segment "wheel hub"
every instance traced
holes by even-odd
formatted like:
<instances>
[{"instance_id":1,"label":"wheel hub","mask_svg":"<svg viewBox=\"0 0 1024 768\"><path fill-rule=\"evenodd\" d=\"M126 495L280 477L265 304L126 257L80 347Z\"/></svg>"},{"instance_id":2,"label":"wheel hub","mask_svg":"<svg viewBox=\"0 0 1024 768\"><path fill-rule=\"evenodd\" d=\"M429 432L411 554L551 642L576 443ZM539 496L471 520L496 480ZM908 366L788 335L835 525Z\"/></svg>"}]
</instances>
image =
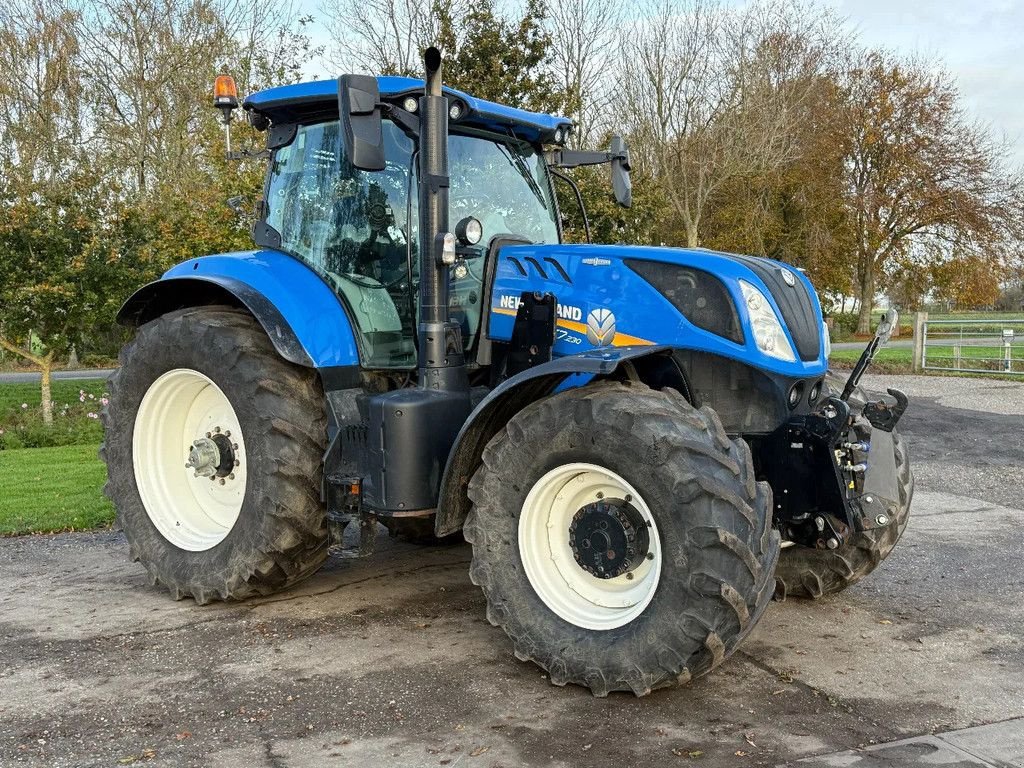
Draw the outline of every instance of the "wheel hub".
<instances>
[{"instance_id":1,"label":"wheel hub","mask_svg":"<svg viewBox=\"0 0 1024 768\"><path fill-rule=\"evenodd\" d=\"M234 470L239 464L235 457L234 449L236 445L231 441L230 432L222 432L218 426L214 432L207 433L206 437L199 438L193 442L189 451L186 467L193 469L195 477L206 477L214 480L218 478L233 477Z\"/></svg>"},{"instance_id":2,"label":"wheel hub","mask_svg":"<svg viewBox=\"0 0 1024 768\"><path fill-rule=\"evenodd\" d=\"M601 579L612 579L635 570L646 558L649 550L649 537L648 528L641 513L625 499L601 499L584 506L576 512L569 526L569 543L577 564L591 575Z\"/></svg>"}]
</instances>

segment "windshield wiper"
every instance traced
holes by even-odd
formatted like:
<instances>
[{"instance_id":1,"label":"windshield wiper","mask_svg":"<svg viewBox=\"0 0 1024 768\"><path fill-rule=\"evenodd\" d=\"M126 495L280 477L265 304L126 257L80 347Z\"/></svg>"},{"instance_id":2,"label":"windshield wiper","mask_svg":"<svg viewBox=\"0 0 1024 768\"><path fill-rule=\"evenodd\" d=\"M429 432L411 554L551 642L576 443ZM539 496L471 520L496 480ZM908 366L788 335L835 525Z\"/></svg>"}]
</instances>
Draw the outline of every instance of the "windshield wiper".
<instances>
[{"instance_id":1,"label":"windshield wiper","mask_svg":"<svg viewBox=\"0 0 1024 768\"><path fill-rule=\"evenodd\" d=\"M503 153L510 163L527 182L533 193L542 204L546 210L549 205L540 186L530 172L529 168L519 153L511 151L511 148L504 144L496 142L494 143Z\"/></svg>"}]
</instances>

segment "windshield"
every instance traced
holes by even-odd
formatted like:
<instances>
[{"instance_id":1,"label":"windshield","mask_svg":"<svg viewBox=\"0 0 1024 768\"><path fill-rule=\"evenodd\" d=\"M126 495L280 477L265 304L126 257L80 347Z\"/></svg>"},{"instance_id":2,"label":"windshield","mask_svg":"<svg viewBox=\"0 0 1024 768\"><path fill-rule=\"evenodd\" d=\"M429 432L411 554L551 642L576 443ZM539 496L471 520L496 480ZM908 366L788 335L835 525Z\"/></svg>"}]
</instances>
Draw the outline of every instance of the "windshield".
<instances>
[{"instance_id":1,"label":"windshield","mask_svg":"<svg viewBox=\"0 0 1024 768\"><path fill-rule=\"evenodd\" d=\"M533 242L559 242L556 215L545 163L532 146L512 138L495 139L492 135L451 135L448 142L450 187L449 196L450 221L452 226L467 216L473 216L481 222L483 230L482 243L486 243L497 234L514 234L522 236Z\"/></svg>"},{"instance_id":2,"label":"windshield","mask_svg":"<svg viewBox=\"0 0 1024 768\"><path fill-rule=\"evenodd\" d=\"M363 365L376 368L412 367L416 360L415 339L418 274L418 206L414 142L389 120L383 123L386 169L375 172L356 170L345 159L339 121L329 121L299 126L292 142L275 150L270 166L266 192L266 224L280 235L280 248L313 267L328 281L350 309L357 326ZM483 134L449 136L450 227L470 214L482 222L481 250L496 235L518 235L534 242L558 242L558 229L545 162L530 145L512 138ZM462 325L466 350L473 345L479 327L483 260L468 259L468 275L452 282L452 316Z\"/></svg>"}]
</instances>

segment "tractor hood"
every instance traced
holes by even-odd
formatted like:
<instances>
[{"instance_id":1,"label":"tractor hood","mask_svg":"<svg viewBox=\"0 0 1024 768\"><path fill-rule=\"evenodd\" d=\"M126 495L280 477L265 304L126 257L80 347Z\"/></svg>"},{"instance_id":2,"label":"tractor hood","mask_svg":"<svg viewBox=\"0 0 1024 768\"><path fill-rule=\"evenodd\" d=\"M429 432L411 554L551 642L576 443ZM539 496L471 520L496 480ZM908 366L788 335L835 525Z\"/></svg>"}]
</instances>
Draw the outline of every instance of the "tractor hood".
<instances>
[{"instance_id":1,"label":"tractor hood","mask_svg":"<svg viewBox=\"0 0 1024 768\"><path fill-rule=\"evenodd\" d=\"M500 250L491 302L490 333L494 339L510 333L522 292L550 291L558 301L558 325L555 354L574 354L592 347L643 344L667 344L686 349L699 349L729 357L788 377L814 375L827 370L827 339L818 298L808 278L796 268L773 260L706 250L604 245L538 244L505 246ZM782 331L764 342L765 328L774 328L776 320Z\"/></svg>"}]
</instances>

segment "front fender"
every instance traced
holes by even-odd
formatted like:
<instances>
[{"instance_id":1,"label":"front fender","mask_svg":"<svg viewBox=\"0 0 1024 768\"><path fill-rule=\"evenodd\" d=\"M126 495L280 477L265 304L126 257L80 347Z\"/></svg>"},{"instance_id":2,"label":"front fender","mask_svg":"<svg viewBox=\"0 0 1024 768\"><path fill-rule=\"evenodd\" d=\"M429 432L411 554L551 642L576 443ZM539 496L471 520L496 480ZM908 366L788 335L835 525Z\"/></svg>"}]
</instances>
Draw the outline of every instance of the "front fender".
<instances>
[{"instance_id":1,"label":"front fender","mask_svg":"<svg viewBox=\"0 0 1024 768\"><path fill-rule=\"evenodd\" d=\"M564 356L526 370L508 379L489 393L472 412L456 438L443 473L435 522L435 532L438 537L452 534L460 530L469 512L468 483L479 464L484 447L513 416L529 404L574 383L584 385L592 379L611 375L625 362L660 356L671 362L672 347L659 345L595 349L578 355ZM680 380L684 375L679 371Z\"/></svg>"},{"instance_id":2,"label":"front fender","mask_svg":"<svg viewBox=\"0 0 1024 768\"><path fill-rule=\"evenodd\" d=\"M190 260L168 270L161 279L145 286L131 296L118 313L117 320L123 325L138 326L174 309L226 302L245 307L261 324L280 355L294 364L317 368L359 365L359 354L351 323L338 297L319 275L300 261L277 251L263 250L207 256Z\"/></svg>"}]
</instances>

